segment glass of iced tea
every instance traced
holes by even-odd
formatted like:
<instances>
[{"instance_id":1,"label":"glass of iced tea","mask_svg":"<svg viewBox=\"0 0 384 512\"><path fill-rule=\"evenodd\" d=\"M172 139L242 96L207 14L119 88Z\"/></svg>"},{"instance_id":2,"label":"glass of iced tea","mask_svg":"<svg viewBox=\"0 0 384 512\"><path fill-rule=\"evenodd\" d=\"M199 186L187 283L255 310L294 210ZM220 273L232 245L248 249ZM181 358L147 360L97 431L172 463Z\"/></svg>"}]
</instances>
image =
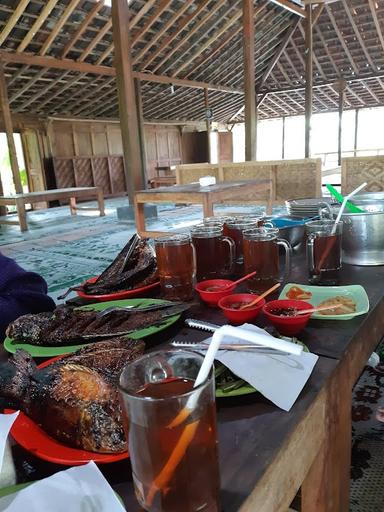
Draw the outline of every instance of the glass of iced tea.
<instances>
[{"instance_id":1,"label":"glass of iced tea","mask_svg":"<svg viewBox=\"0 0 384 512\"><path fill-rule=\"evenodd\" d=\"M189 234L177 234L167 237L155 238L155 247L159 277L162 293L165 298L172 300L183 300L187 301L192 299L195 281L196 271L196 264L195 251Z\"/></svg>"},{"instance_id":2,"label":"glass of iced tea","mask_svg":"<svg viewBox=\"0 0 384 512\"><path fill-rule=\"evenodd\" d=\"M223 227L217 224L212 224L208 226L197 226L191 229L192 240L196 253L197 281L219 278L223 276L229 276L232 272L235 259L235 245L232 239L223 235Z\"/></svg>"},{"instance_id":3,"label":"glass of iced tea","mask_svg":"<svg viewBox=\"0 0 384 512\"><path fill-rule=\"evenodd\" d=\"M171 350L150 353L137 359L125 367L120 378L120 389L127 416L128 449L130 456L136 496L142 508L151 512L218 512L219 477L217 447L215 396L215 386L213 370L207 380L197 387L192 388L204 357L193 351ZM181 418L181 422L177 423L174 418Z\"/></svg>"},{"instance_id":4,"label":"glass of iced tea","mask_svg":"<svg viewBox=\"0 0 384 512\"><path fill-rule=\"evenodd\" d=\"M258 227L260 219L255 217L250 218L244 217L235 218L230 219L225 222L225 228L224 233L228 236L234 241L235 245L235 253L236 273L241 273L243 269L243 230Z\"/></svg>"},{"instance_id":5,"label":"glass of iced tea","mask_svg":"<svg viewBox=\"0 0 384 512\"><path fill-rule=\"evenodd\" d=\"M343 222L339 221L336 225L333 220L323 219L309 222L305 224L307 237L307 258L309 274L309 282L313 284L324 285L336 285L339 281L341 266L341 256L342 236Z\"/></svg>"},{"instance_id":6,"label":"glass of iced tea","mask_svg":"<svg viewBox=\"0 0 384 512\"><path fill-rule=\"evenodd\" d=\"M245 275L256 270L257 274L247 281L249 291L259 294L270 288L280 280L279 251L279 246L283 246L285 250L285 275L289 275L292 249L289 243L285 240L278 238L279 229L264 227L259 228L248 229L243 232L244 269Z\"/></svg>"}]
</instances>

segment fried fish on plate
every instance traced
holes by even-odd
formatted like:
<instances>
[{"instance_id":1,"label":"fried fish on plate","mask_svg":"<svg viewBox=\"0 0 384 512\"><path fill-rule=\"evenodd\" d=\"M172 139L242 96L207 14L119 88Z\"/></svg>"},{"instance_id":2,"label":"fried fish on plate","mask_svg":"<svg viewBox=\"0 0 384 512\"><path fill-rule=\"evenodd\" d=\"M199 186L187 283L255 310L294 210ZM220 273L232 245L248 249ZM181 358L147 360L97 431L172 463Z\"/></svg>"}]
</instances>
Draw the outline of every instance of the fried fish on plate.
<instances>
[{"instance_id":1,"label":"fried fish on plate","mask_svg":"<svg viewBox=\"0 0 384 512\"><path fill-rule=\"evenodd\" d=\"M117 382L122 369L126 364L142 354L146 345L141 341L114 338L113 341L98 342L60 359L40 370L27 352L20 350L6 362L0 364L0 396L8 407L18 408L37 423L46 433L64 444L89 451L104 453L118 453L127 450L127 443L123 425L123 414L117 386Z\"/></svg>"}]
</instances>

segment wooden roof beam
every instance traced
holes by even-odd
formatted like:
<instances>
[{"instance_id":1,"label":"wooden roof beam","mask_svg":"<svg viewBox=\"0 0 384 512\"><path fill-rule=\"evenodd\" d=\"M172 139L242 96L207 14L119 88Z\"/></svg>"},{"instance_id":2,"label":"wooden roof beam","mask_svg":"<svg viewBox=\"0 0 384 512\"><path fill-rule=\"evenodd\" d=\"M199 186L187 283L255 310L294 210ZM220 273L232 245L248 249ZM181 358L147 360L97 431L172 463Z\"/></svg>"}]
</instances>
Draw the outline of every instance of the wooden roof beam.
<instances>
[{"instance_id":1,"label":"wooden roof beam","mask_svg":"<svg viewBox=\"0 0 384 512\"><path fill-rule=\"evenodd\" d=\"M114 82L115 82L115 77L110 78L106 80L103 80L103 77L100 77L96 80L92 80L92 84L89 84L89 91L84 95L84 88L79 88L78 92L70 96L70 100L63 105L71 110L73 107L77 107L79 110L79 101L84 105L84 101L91 99L87 105L94 101L96 93L99 94L104 87L108 86Z\"/></svg>"},{"instance_id":2,"label":"wooden roof beam","mask_svg":"<svg viewBox=\"0 0 384 512\"><path fill-rule=\"evenodd\" d=\"M77 83L84 76L86 76L84 74L80 74L74 77L65 84L59 87L58 90L47 96L46 96L42 102L39 102L39 105L37 110L40 111L44 106L50 102L55 98Z\"/></svg>"},{"instance_id":3,"label":"wooden roof beam","mask_svg":"<svg viewBox=\"0 0 384 512\"><path fill-rule=\"evenodd\" d=\"M28 31L24 38L21 42L17 48L16 52L21 52L25 50L25 48L29 45L33 38L39 30L42 25L46 20L55 6L58 0L48 0L47 2L41 11L38 17L35 21L32 26Z\"/></svg>"},{"instance_id":4,"label":"wooden roof beam","mask_svg":"<svg viewBox=\"0 0 384 512\"><path fill-rule=\"evenodd\" d=\"M9 101L10 105L13 102L22 95L34 84L48 71L45 67L38 72L36 74L32 79L27 81L27 82L21 89L17 90L14 94L10 96Z\"/></svg>"},{"instance_id":5,"label":"wooden roof beam","mask_svg":"<svg viewBox=\"0 0 384 512\"><path fill-rule=\"evenodd\" d=\"M156 65L152 70L152 72L155 72L162 67L164 63L168 61L172 56L176 52L203 26L207 23L212 16L223 6L226 4L226 0L218 0L216 6L208 11L188 32L182 39L173 46L172 50L163 57Z\"/></svg>"},{"instance_id":6,"label":"wooden roof beam","mask_svg":"<svg viewBox=\"0 0 384 512\"><path fill-rule=\"evenodd\" d=\"M374 64L365 44L358 28L355 22L350 9L350 5L348 1L346 0L341 0L343 6L353 30L367 60L371 67L373 71L376 71L376 67Z\"/></svg>"},{"instance_id":7,"label":"wooden roof beam","mask_svg":"<svg viewBox=\"0 0 384 512\"><path fill-rule=\"evenodd\" d=\"M85 62L79 62L68 59L58 59L51 57L43 56L39 56L23 53L17 53L0 50L0 58L5 63L17 63L49 68L55 69L59 69L97 75L116 76L116 72L115 68L106 66L99 66ZM147 73L138 72L134 72L133 76L143 81L175 85L200 89L208 88L207 89L236 94L243 94L242 90L220 85L211 84L206 82L192 80L188 80L162 75L155 75Z\"/></svg>"},{"instance_id":8,"label":"wooden roof beam","mask_svg":"<svg viewBox=\"0 0 384 512\"><path fill-rule=\"evenodd\" d=\"M173 33L169 35L157 49L153 50L144 63L143 62L142 68L145 70L155 59L158 55L162 53L164 49L168 47L170 44L182 31L209 3L212 0L205 0L199 4L195 10L195 11L184 17L180 22Z\"/></svg>"},{"instance_id":9,"label":"wooden roof beam","mask_svg":"<svg viewBox=\"0 0 384 512\"><path fill-rule=\"evenodd\" d=\"M338 27L335 19L330 7L326 6L325 8L332 25L344 50L344 51L348 58L355 73L355 74L359 74L359 70L355 62L345 41L343 36L340 31Z\"/></svg>"},{"instance_id":10,"label":"wooden roof beam","mask_svg":"<svg viewBox=\"0 0 384 512\"><path fill-rule=\"evenodd\" d=\"M68 43L65 46L60 56L63 60L73 47L92 21L96 15L101 9L104 5L104 0L99 0L88 13L81 24L77 30L74 34L70 34Z\"/></svg>"},{"instance_id":11,"label":"wooden roof beam","mask_svg":"<svg viewBox=\"0 0 384 512\"><path fill-rule=\"evenodd\" d=\"M173 26L177 19L181 17L184 13L194 2L194 0L185 0L181 8L174 13L163 25L160 30L157 31L144 46L135 56L133 59L133 64L140 62L142 62L143 58L150 48ZM146 67L141 66L142 70Z\"/></svg>"},{"instance_id":12,"label":"wooden roof beam","mask_svg":"<svg viewBox=\"0 0 384 512\"><path fill-rule=\"evenodd\" d=\"M173 0L160 0L158 6L156 10L153 14L147 21L143 27L137 30L136 34L131 38L131 47L133 47L152 26L156 21L158 21L163 12L164 12L172 1Z\"/></svg>"},{"instance_id":13,"label":"wooden roof beam","mask_svg":"<svg viewBox=\"0 0 384 512\"><path fill-rule=\"evenodd\" d=\"M369 1L369 5L373 19L377 33L378 36L382 47L383 52L384 50L384 39L383 35L377 15L376 10L376 2L373 0L367 0Z\"/></svg>"},{"instance_id":14,"label":"wooden roof beam","mask_svg":"<svg viewBox=\"0 0 384 512\"><path fill-rule=\"evenodd\" d=\"M379 104L381 103L380 99L378 97L365 82L366 81L362 81L362 83L365 88L375 101Z\"/></svg>"},{"instance_id":15,"label":"wooden roof beam","mask_svg":"<svg viewBox=\"0 0 384 512\"><path fill-rule=\"evenodd\" d=\"M13 12L3 28L0 34L0 47L3 43L13 29L17 23L22 14L25 10L30 1L31 0L20 0L18 4L15 8Z\"/></svg>"},{"instance_id":16,"label":"wooden roof beam","mask_svg":"<svg viewBox=\"0 0 384 512\"><path fill-rule=\"evenodd\" d=\"M313 9L312 18L312 28L314 27L318 20L324 9L325 5L324 3L320 3L318 6Z\"/></svg>"},{"instance_id":17,"label":"wooden roof beam","mask_svg":"<svg viewBox=\"0 0 384 512\"><path fill-rule=\"evenodd\" d=\"M302 18L306 17L305 9L301 8L296 4L287 0L269 0L273 3L297 15Z\"/></svg>"},{"instance_id":18,"label":"wooden roof beam","mask_svg":"<svg viewBox=\"0 0 384 512\"><path fill-rule=\"evenodd\" d=\"M287 31L276 52L272 58L269 64L260 81L259 85L259 89L261 89L265 83L276 64L285 50L289 43L300 21L300 17L293 20L291 28Z\"/></svg>"},{"instance_id":19,"label":"wooden roof beam","mask_svg":"<svg viewBox=\"0 0 384 512\"><path fill-rule=\"evenodd\" d=\"M196 52L185 61L183 63L180 67L173 72L171 76L174 77L178 74L184 69L188 66L208 48L219 38L226 33L228 29L242 17L242 13L240 9L233 17L226 21L222 27L202 45L198 49Z\"/></svg>"},{"instance_id":20,"label":"wooden roof beam","mask_svg":"<svg viewBox=\"0 0 384 512\"><path fill-rule=\"evenodd\" d=\"M96 46L105 36L109 31L112 27L112 18L105 23L105 24L99 31L96 36L92 39L90 43L77 60L80 62L83 62Z\"/></svg>"},{"instance_id":21,"label":"wooden roof beam","mask_svg":"<svg viewBox=\"0 0 384 512\"><path fill-rule=\"evenodd\" d=\"M27 99L20 105L15 109L18 113L24 109L28 106L32 104L39 98L44 94L45 94L61 81L64 78L69 74L69 71L65 71L65 72L61 74L61 75L46 86L42 88L30 97Z\"/></svg>"},{"instance_id":22,"label":"wooden roof beam","mask_svg":"<svg viewBox=\"0 0 384 512\"><path fill-rule=\"evenodd\" d=\"M38 55L45 55L49 49L54 40L57 36L68 19L74 10L78 5L80 0L71 0L65 9L61 17L57 22L49 35L43 45Z\"/></svg>"}]
</instances>

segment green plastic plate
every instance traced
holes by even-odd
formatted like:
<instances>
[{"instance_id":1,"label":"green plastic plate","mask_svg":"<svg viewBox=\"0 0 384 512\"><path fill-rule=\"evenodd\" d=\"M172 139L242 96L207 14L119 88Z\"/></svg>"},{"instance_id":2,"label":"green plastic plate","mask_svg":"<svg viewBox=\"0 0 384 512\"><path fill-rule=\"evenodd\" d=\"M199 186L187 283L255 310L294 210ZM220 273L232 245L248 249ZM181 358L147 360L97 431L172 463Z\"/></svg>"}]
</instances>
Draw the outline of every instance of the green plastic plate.
<instances>
[{"instance_id":1,"label":"green plastic plate","mask_svg":"<svg viewBox=\"0 0 384 512\"><path fill-rule=\"evenodd\" d=\"M319 305L323 301L336 296L344 296L353 300L356 304L356 312L350 314L330 315L322 315L319 313L313 313L310 319L333 320L349 320L357 316L367 313L369 310L369 300L365 289L359 285L335 286L317 286L287 283L279 295L279 299L286 299L288 291L294 286L299 287L303 290L312 294L311 299L305 299L305 301L315 306Z\"/></svg>"},{"instance_id":2,"label":"green plastic plate","mask_svg":"<svg viewBox=\"0 0 384 512\"><path fill-rule=\"evenodd\" d=\"M17 349L22 349L26 351L33 357L52 357L74 352L80 348L89 345L87 344L60 346L39 346L23 343L17 343L7 337L4 342L4 348L11 353L15 353ZM80 307L79 309L100 311L113 306L126 306L131 305L135 306L139 305L144 307L153 304L159 304L169 302L159 299L131 299L112 301L97 303ZM165 329L173 324L182 316L179 314L166 319L160 325L147 327L136 331L128 336L132 339L140 339L157 333Z\"/></svg>"},{"instance_id":3,"label":"green plastic plate","mask_svg":"<svg viewBox=\"0 0 384 512\"><path fill-rule=\"evenodd\" d=\"M215 393L217 398L237 397L239 396L251 394L258 391L253 387L247 383L242 386L227 392L223 391L223 390L216 387L216 391ZM308 347L304 343L300 341L295 338L282 338L303 346L303 352L309 352ZM235 384L236 380L232 383Z\"/></svg>"}]
</instances>

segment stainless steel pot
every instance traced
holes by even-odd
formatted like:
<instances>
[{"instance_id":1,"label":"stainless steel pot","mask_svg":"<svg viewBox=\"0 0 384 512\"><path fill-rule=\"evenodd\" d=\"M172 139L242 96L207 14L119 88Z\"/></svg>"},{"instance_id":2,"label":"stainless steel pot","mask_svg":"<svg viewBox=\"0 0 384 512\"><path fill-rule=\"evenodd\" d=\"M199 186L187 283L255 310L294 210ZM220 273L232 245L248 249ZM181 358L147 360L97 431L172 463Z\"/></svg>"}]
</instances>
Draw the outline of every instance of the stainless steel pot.
<instances>
[{"instance_id":1,"label":"stainless steel pot","mask_svg":"<svg viewBox=\"0 0 384 512\"><path fill-rule=\"evenodd\" d=\"M342 218L344 224L343 229L342 246L343 252L342 261L354 265L369 266L384 265L384 193L368 193L355 196L352 200L355 205L364 209L368 213L343 213Z\"/></svg>"}]
</instances>

